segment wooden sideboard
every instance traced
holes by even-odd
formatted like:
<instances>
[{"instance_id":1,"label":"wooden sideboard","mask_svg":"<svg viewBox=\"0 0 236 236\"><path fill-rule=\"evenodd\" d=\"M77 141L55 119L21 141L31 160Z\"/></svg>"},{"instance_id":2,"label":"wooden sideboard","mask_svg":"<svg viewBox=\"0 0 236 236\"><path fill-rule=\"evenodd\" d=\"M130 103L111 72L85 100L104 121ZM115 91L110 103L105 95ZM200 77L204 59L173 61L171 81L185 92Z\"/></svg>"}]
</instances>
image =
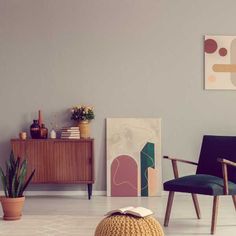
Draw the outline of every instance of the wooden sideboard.
<instances>
[{"instance_id":1,"label":"wooden sideboard","mask_svg":"<svg viewBox=\"0 0 236 236\"><path fill-rule=\"evenodd\" d=\"M61 184L88 184L88 198L90 199L92 192L92 185L94 182L94 140L92 139L67 140L63 139L28 139L26 140L12 139L11 144L14 155L22 158L26 158L28 163L28 174L34 169L37 169L31 183L38 184L46 183Z\"/></svg>"}]
</instances>

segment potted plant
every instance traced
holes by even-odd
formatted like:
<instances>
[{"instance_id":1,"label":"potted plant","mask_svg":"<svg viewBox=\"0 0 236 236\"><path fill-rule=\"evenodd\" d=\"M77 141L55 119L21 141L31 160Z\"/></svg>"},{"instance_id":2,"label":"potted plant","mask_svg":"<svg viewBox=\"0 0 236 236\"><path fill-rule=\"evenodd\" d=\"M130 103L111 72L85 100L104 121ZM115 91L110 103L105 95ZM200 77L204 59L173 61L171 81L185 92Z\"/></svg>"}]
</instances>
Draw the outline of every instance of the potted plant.
<instances>
[{"instance_id":1,"label":"potted plant","mask_svg":"<svg viewBox=\"0 0 236 236\"><path fill-rule=\"evenodd\" d=\"M89 121L90 121L95 118L93 108L89 106L82 105L80 106L76 106L71 109L71 119L79 122L80 137L83 138L89 138L90 136L90 130Z\"/></svg>"},{"instance_id":2,"label":"potted plant","mask_svg":"<svg viewBox=\"0 0 236 236\"><path fill-rule=\"evenodd\" d=\"M31 173L27 180L26 181L27 169L27 160L23 160L22 162L20 157L15 158L13 153L12 151L10 157L6 162L6 169L5 174L2 168L0 166L0 176L3 188L5 195L5 197L1 197L1 202L3 210L4 215L3 218L5 220L17 220L21 218L21 214L25 199L25 198L23 194L34 175L35 171L35 170Z\"/></svg>"}]
</instances>

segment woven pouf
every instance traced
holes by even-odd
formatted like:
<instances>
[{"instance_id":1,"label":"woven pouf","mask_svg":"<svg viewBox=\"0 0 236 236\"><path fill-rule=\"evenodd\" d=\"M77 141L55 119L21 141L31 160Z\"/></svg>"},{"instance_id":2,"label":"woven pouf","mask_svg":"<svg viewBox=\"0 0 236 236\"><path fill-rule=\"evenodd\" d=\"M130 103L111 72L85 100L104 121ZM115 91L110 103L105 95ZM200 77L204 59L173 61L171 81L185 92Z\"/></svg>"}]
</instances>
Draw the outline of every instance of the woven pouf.
<instances>
[{"instance_id":1,"label":"woven pouf","mask_svg":"<svg viewBox=\"0 0 236 236\"><path fill-rule=\"evenodd\" d=\"M143 218L139 218L131 215L120 215L116 214L118 215L112 215L105 218L99 223L97 227L95 232L95 236L164 236L164 233L161 226L157 220L153 217L152 216L148 216Z\"/></svg>"}]
</instances>

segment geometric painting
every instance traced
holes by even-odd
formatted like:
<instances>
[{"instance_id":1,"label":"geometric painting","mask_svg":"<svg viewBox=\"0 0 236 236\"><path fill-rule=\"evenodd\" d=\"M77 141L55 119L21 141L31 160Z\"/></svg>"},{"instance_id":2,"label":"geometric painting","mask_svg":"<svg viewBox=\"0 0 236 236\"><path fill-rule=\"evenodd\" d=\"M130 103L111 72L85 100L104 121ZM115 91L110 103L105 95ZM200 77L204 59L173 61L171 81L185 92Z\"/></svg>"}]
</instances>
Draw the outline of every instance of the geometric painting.
<instances>
[{"instance_id":1,"label":"geometric painting","mask_svg":"<svg viewBox=\"0 0 236 236\"><path fill-rule=\"evenodd\" d=\"M205 66L205 89L215 90L217 89L232 90L236 90L236 36L212 36L206 35L204 42Z\"/></svg>"},{"instance_id":2,"label":"geometric painting","mask_svg":"<svg viewBox=\"0 0 236 236\"><path fill-rule=\"evenodd\" d=\"M106 137L107 169L107 196L156 196L161 195L162 190L161 155L161 119L155 118L107 118L106 123Z\"/></svg>"}]
</instances>

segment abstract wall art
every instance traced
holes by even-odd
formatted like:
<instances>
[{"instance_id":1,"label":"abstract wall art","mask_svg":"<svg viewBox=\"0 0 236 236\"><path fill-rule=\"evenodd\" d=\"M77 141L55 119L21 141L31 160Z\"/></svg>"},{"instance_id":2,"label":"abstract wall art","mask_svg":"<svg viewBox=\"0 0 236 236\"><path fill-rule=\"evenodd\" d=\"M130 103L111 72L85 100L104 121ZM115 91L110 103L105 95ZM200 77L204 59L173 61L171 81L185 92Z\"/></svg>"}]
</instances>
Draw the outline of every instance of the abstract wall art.
<instances>
[{"instance_id":1,"label":"abstract wall art","mask_svg":"<svg viewBox=\"0 0 236 236\"><path fill-rule=\"evenodd\" d=\"M161 171L161 119L155 118L107 118L106 123L107 158L107 196L156 196L161 195L162 188Z\"/></svg>"},{"instance_id":2,"label":"abstract wall art","mask_svg":"<svg viewBox=\"0 0 236 236\"><path fill-rule=\"evenodd\" d=\"M209 89L214 90L214 89L235 90L236 88L236 36L212 36L206 35L204 42L205 66L205 89Z\"/></svg>"}]
</instances>

